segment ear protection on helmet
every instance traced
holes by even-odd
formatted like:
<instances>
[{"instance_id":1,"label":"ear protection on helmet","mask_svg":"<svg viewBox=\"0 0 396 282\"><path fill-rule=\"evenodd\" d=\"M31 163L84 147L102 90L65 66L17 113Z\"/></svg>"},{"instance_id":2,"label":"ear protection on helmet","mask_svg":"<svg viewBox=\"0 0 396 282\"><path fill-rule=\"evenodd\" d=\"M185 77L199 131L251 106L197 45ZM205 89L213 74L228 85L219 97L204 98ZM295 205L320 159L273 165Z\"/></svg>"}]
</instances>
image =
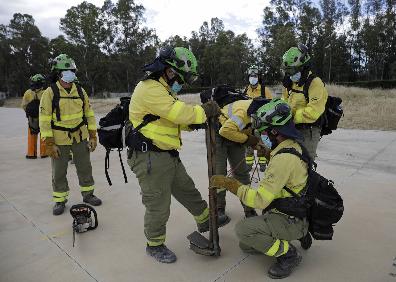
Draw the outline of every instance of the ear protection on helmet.
<instances>
[{"instance_id":1,"label":"ear protection on helmet","mask_svg":"<svg viewBox=\"0 0 396 282\"><path fill-rule=\"evenodd\" d=\"M301 51L302 55L300 59L301 62L304 62L305 61L308 54L308 47L305 45L301 43L299 43L297 47L300 51Z\"/></svg>"},{"instance_id":2,"label":"ear protection on helmet","mask_svg":"<svg viewBox=\"0 0 396 282\"><path fill-rule=\"evenodd\" d=\"M176 55L175 49L169 46L165 46L160 49L159 56L161 61L164 62L167 60L171 60L175 61L176 65L178 68L182 68L185 64L185 62L184 61L177 58ZM190 68L191 64L191 63L188 59L187 65L188 64Z\"/></svg>"}]
</instances>

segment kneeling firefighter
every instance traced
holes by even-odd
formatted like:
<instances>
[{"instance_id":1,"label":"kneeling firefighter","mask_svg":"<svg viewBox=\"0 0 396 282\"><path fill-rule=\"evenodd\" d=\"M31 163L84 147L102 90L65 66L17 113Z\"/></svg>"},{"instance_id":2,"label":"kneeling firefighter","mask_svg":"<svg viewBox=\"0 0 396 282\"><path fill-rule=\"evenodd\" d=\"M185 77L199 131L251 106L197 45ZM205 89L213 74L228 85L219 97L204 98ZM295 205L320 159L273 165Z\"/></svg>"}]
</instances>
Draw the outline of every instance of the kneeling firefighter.
<instances>
[{"instance_id":1,"label":"kneeling firefighter","mask_svg":"<svg viewBox=\"0 0 396 282\"><path fill-rule=\"evenodd\" d=\"M90 152L94 151L97 145L96 128L96 120L87 95L84 89L77 84L73 83L75 79L76 64L72 58L65 54L61 54L55 58L52 63L51 84L44 92L40 104L40 113L39 118L41 135L45 140L48 155L51 157L52 171L53 199L55 203L53 210L53 215L59 215L63 213L69 192L69 188L66 176L70 152L72 152L77 172L80 187L84 202L88 203L95 206L101 205L102 201L94 195L94 180L92 174L92 168L90 158Z\"/></svg>"},{"instance_id":2,"label":"kneeling firefighter","mask_svg":"<svg viewBox=\"0 0 396 282\"><path fill-rule=\"evenodd\" d=\"M142 194L142 201L145 206L144 231L147 241L146 253L162 263L172 263L176 261L176 255L164 245L166 237L166 226L170 213L171 195L178 201L193 215L198 227L198 232L205 232L209 230L209 211L206 203L202 198L193 181L187 173L183 164L180 159L178 150L181 146L181 130L188 129L188 125L196 125L205 123L207 118L219 115L219 107L215 102L210 101L202 105L190 106L178 100L176 95L185 83L190 84L197 79L197 61L192 52L185 48L179 47L165 47L160 50L159 56L150 64L146 65L143 69L147 74L146 78L138 83L131 98L129 109L129 119L133 127L127 135L128 155L128 164L138 179ZM227 223L225 217L218 217L219 227Z\"/></svg>"},{"instance_id":3,"label":"kneeling firefighter","mask_svg":"<svg viewBox=\"0 0 396 282\"><path fill-rule=\"evenodd\" d=\"M264 176L257 189L244 185L234 178L218 175L211 177L211 187L223 187L239 197L242 202L251 208L266 209L263 215L242 220L235 226L241 249L249 253L262 253L276 258L276 263L270 267L268 273L271 278L283 278L289 276L293 270L301 262L301 256L290 242L304 237L308 230L308 223L304 212L302 217L291 216L274 209L272 203L291 199L292 195L286 189L300 196L305 192L308 176L308 166L298 157L291 154L282 153L282 149L289 148L294 149L301 153L305 149L299 143L302 139L302 134L295 128L290 108L286 103L279 99L275 99L259 108L251 119L257 134L266 134L272 142L272 151L267 153L269 160Z\"/></svg>"},{"instance_id":4,"label":"kneeling firefighter","mask_svg":"<svg viewBox=\"0 0 396 282\"><path fill-rule=\"evenodd\" d=\"M28 121L28 148L26 156L27 159L37 159L37 139L39 139L40 149L40 157L44 158L48 157L45 148L45 144L42 138L38 138L39 132L39 106L41 97L44 91L43 89L45 85L45 77L41 74L34 74L30 79L30 88L24 93L22 101L22 107L26 114Z\"/></svg>"}]
</instances>

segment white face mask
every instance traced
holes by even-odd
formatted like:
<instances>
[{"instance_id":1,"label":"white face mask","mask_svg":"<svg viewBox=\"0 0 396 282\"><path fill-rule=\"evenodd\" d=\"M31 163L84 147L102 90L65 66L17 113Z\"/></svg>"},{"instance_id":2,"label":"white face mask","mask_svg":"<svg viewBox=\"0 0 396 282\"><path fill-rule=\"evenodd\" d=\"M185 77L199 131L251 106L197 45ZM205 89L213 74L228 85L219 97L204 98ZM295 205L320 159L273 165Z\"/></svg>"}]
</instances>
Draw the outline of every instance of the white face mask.
<instances>
[{"instance_id":1,"label":"white face mask","mask_svg":"<svg viewBox=\"0 0 396 282\"><path fill-rule=\"evenodd\" d=\"M66 70L68 71L62 71L61 74L61 80L67 83L72 83L76 78L76 76L74 72L70 70Z\"/></svg>"},{"instance_id":2,"label":"white face mask","mask_svg":"<svg viewBox=\"0 0 396 282\"><path fill-rule=\"evenodd\" d=\"M258 78L256 77L249 77L249 83L252 85L256 85L258 82Z\"/></svg>"},{"instance_id":3,"label":"white face mask","mask_svg":"<svg viewBox=\"0 0 396 282\"><path fill-rule=\"evenodd\" d=\"M297 72L297 73L291 76L290 75L290 79L294 82L298 82L301 78L301 72Z\"/></svg>"}]
</instances>

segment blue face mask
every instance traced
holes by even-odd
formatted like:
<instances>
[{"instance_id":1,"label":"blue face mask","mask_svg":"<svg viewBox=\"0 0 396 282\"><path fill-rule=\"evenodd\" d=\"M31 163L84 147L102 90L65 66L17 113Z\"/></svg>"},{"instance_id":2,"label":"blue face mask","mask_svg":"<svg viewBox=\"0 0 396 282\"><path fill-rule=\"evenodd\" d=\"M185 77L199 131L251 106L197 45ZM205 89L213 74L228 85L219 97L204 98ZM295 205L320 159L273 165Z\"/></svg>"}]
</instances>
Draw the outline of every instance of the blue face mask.
<instances>
[{"instance_id":1,"label":"blue face mask","mask_svg":"<svg viewBox=\"0 0 396 282\"><path fill-rule=\"evenodd\" d=\"M172 84L172 87L171 88L172 92L177 93L182 89L182 85L180 84L176 81Z\"/></svg>"},{"instance_id":2,"label":"blue face mask","mask_svg":"<svg viewBox=\"0 0 396 282\"><path fill-rule=\"evenodd\" d=\"M262 135L261 133L261 139L263 143L267 148L271 149L272 147L272 143L269 138L267 134L263 133Z\"/></svg>"},{"instance_id":3,"label":"blue face mask","mask_svg":"<svg viewBox=\"0 0 396 282\"><path fill-rule=\"evenodd\" d=\"M301 78L301 72L297 72L297 73L291 76L290 75L290 79L294 82L298 82Z\"/></svg>"},{"instance_id":4,"label":"blue face mask","mask_svg":"<svg viewBox=\"0 0 396 282\"><path fill-rule=\"evenodd\" d=\"M68 71L62 71L61 74L61 80L67 83L72 83L76 78L76 76L74 72L70 70L66 70Z\"/></svg>"}]
</instances>

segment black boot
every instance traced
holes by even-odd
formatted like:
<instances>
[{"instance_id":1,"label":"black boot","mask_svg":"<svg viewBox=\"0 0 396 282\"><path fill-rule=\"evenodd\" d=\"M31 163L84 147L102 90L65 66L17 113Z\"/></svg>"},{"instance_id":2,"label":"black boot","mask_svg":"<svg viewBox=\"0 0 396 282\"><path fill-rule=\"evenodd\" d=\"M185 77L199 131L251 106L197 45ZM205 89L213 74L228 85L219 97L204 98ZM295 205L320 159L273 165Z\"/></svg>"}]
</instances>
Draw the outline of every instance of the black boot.
<instances>
[{"instance_id":1,"label":"black boot","mask_svg":"<svg viewBox=\"0 0 396 282\"><path fill-rule=\"evenodd\" d=\"M288 277L292 272L297 265L301 262L302 258L301 256L293 245L289 243L289 249L287 253L283 255L276 258L277 262L271 266L268 272L269 277L275 279L280 279Z\"/></svg>"},{"instance_id":2,"label":"black boot","mask_svg":"<svg viewBox=\"0 0 396 282\"><path fill-rule=\"evenodd\" d=\"M56 202L53 208L53 215L59 215L63 214L63 213L65 209L65 202Z\"/></svg>"},{"instance_id":3,"label":"black boot","mask_svg":"<svg viewBox=\"0 0 396 282\"><path fill-rule=\"evenodd\" d=\"M304 250L307 250L311 247L312 243L312 238L309 232L307 232L307 234L303 237L299 239L301 246Z\"/></svg>"},{"instance_id":4,"label":"black boot","mask_svg":"<svg viewBox=\"0 0 396 282\"><path fill-rule=\"evenodd\" d=\"M158 261L162 263L174 263L177 259L176 255L163 244L162 245L156 246L146 246L146 252L148 255L153 257Z\"/></svg>"},{"instance_id":5,"label":"black boot","mask_svg":"<svg viewBox=\"0 0 396 282\"><path fill-rule=\"evenodd\" d=\"M218 209L218 227L222 227L229 223L231 219L225 213L223 209ZM202 233L209 231L209 218L208 220L202 223L197 224L198 230L201 234Z\"/></svg>"},{"instance_id":6,"label":"black boot","mask_svg":"<svg viewBox=\"0 0 396 282\"><path fill-rule=\"evenodd\" d=\"M94 206L98 206L102 204L102 201L94 195L92 194L88 194L84 196L83 197L83 201L86 203L90 204Z\"/></svg>"}]
</instances>

